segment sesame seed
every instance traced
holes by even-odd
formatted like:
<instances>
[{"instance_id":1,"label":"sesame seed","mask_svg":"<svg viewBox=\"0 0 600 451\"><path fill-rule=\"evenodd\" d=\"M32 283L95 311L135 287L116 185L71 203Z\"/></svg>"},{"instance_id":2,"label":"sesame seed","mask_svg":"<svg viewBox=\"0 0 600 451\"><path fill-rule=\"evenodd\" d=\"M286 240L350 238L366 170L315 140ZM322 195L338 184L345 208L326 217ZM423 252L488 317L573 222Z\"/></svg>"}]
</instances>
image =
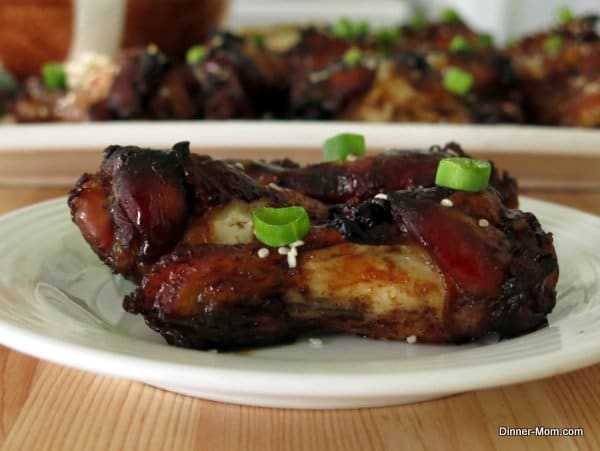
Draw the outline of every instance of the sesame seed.
<instances>
[{"instance_id":1,"label":"sesame seed","mask_svg":"<svg viewBox=\"0 0 600 451\"><path fill-rule=\"evenodd\" d=\"M479 227L488 227L489 225L489 221L485 219L479 219L478 223Z\"/></svg>"},{"instance_id":2,"label":"sesame seed","mask_svg":"<svg viewBox=\"0 0 600 451\"><path fill-rule=\"evenodd\" d=\"M417 336L415 335L411 335L406 338L406 342L410 344L413 344L417 342Z\"/></svg>"},{"instance_id":3,"label":"sesame seed","mask_svg":"<svg viewBox=\"0 0 600 451\"><path fill-rule=\"evenodd\" d=\"M268 254L270 253L269 249L265 248L260 248L257 253L258 257L262 259L263 258L265 258L270 255Z\"/></svg>"},{"instance_id":4,"label":"sesame seed","mask_svg":"<svg viewBox=\"0 0 600 451\"><path fill-rule=\"evenodd\" d=\"M289 246L294 247L299 247L304 245L306 243L302 240L298 240L294 242Z\"/></svg>"},{"instance_id":5,"label":"sesame seed","mask_svg":"<svg viewBox=\"0 0 600 451\"><path fill-rule=\"evenodd\" d=\"M359 158L355 155L353 155L351 154L346 156L345 160L349 162L353 162L357 160Z\"/></svg>"},{"instance_id":6,"label":"sesame seed","mask_svg":"<svg viewBox=\"0 0 600 451\"><path fill-rule=\"evenodd\" d=\"M297 264L296 254L295 256L294 253L291 252L287 254L287 261L289 268L296 268Z\"/></svg>"},{"instance_id":7,"label":"sesame seed","mask_svg":"<svg viewBox=\"0 0 600 451\"><path fill-rule=\"evenodd\" d=\"M234 166L239 169L241 170L245 170L245 168L243 164L239 162L235 162Z\"/></svg>"},{"instance_id":8,"label":"sesame seed","mask_svg":"<svg viewBox=\"0 0 600 451\"><path fill-rule=\"evenodd\" d=\"M272 182L267 185L272 189L278 191L283 191L283 188L276 184Z\"/></svg>"},{"instance_id":9,"label":"sesame seed","mask_svg":"<svg viewBox=\"0 0 600 451\"><path fill-rule=\"evenodd\" d=\"M290 249L288 247L282 246L283 247L279 247L278 250L279 255L285 255L289 253Z\"/></svg>"},{"instance_id":10,"label":"sesame seed","mask_svg":"<svg viewBox=\"0 0 600 451\"><path fill-rule=\"evenodd\" d=\"M308 341L311 347L316 348L320 348L323 346L323 342L321 339L317 338L309 338Z\"/></svg>"},{"instance_id":11,"label":"sesame seed","mask_svg":"<svg viewBox=\"0 0 600 451\"><path fill-rule=\"evenodd\" d=\"M453 207L453 202L449 199L445 198L440 201L440 204L445 207Z\"/></svg>"},{"instance_id":12,"label":"sesame seed","mask_svg":"<svg viewBox=\"0 0 600 451\"><path fill-rule=\"evenodd\" d=\"M380 199L387 200L388 198L387 194L383 193L379 193L374 196L375 199Z\"/></svg>"},{"instance_id":13,"label":"sesame seed","mask_svg":"<svg viewBox=\"0 0 600 451\"><path fill-rule=\"evenodd\" d=\"M319 72L314 72L309 75L309 81L312 83L317 83L321 82L325 80L329 77L329 75L328 71L317 71Z\"/></svg>"},{"instance_id":14,"label":"sesame seed","mask_svg":"<svg viewBox=\"0 0 600 451\"><path fill-rule=\"evenodd\" d=\"M296 256L298 255L298 251L296 247L291 247L289 251L288 256L291 255Z\"/></svg>"}]
</instances>

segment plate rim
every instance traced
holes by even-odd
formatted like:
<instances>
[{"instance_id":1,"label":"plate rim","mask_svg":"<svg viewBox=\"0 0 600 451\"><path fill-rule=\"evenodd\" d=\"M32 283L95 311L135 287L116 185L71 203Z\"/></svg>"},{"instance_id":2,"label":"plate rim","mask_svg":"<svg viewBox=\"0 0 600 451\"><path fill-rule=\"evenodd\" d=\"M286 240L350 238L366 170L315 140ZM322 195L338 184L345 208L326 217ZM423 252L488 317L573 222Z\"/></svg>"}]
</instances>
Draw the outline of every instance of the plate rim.
<instances>
[{"instance_id":1,"label":"plate rim","mask_svg":"<svg viewBox=\"0 0 600 451\"><path fill-rule=\"evenodd\" d=\"M306 385L314 382L311 396L321 399L336 399L342 397L366 397L430 394L436 391L431 384L443 380L443 388L437 389L440 394L485 388L532 380L559 374L596 363L600 360L600 348L589 341L579 345L577 352L560 350L561 359L557 361L547 358L555 352L525 358L531 366L527 371L516 371L511 374L510 370L521 369L524 358L467 366L470 372L464 375L465 367L440 368L405 372L392 368L382 371L374 371L373 364L357 372L355 361L349 362L353 367L353 375L338 371L323 373L324 365L318 363L320 373L295 373L280 369L276 371L260 369L222 365L232 361L231 354L212 355L201 351L173 348L161 345L162 349L184 356L200 353L204 355L202 365L195 359L193 363L184 363L172 361L158 361L154 358L126 355L115 350L108 351L50 336L6 322L4 318L0 318L0 344L50 362L87 371L141 381L156 385L164 384L165 377L189 383L201 380L203 389L232 391L247 387L242 393L275 396L307 395ZM522 196L529 209L548 208L580 216L587 221L600 221L599 216L567 206ZM0 216L0 224L44 207L66 206L66 197L62 196L12 211ZM145 371L135 376L130 368L132 364L136 366L145 366ZM133 337L128 337L153 348L158 345ZM248 357L235 355L233 360L247 362ZM210 366L216 359L221 359L221 365ZM86 359L66 358L84 354ZM335 384L336 390L331 392L331 384ZM339 367L339 361L330 366ZM154 372L161 377L152 377ZM364 385L365 377L370 382ZM268 363L266 359L256 359Z\"/></svg>"},{"instance_id":2,"label":"plate rim","mask_svg":"<svg viewBox=\"0 0 600 451\"><path fill-rule=\"evenodd\" d=\"M115 136L122 143L134 142L143 147L169 147L178 141L189 140L193 148L199 147L203 149L235 148L242 152L248 149L262 148L268 150L283 148L319 149L325 139L335 134L350 131L368 136L367 142L369 149L402 148L428 148L434 143L441 145L451 141L460 142L462 147L480 153L496 152L509 154L522 153L565 155L600 155L600 130L577 127L563 127L505 124L389 123L338 121L283 120L204 120L200 121L125 121L37 124L0 124L4 139L0 143L0 154L14 152L38 152L53 153L61 151L95 152L115 143Z\"/></svg>"}]
</instances>

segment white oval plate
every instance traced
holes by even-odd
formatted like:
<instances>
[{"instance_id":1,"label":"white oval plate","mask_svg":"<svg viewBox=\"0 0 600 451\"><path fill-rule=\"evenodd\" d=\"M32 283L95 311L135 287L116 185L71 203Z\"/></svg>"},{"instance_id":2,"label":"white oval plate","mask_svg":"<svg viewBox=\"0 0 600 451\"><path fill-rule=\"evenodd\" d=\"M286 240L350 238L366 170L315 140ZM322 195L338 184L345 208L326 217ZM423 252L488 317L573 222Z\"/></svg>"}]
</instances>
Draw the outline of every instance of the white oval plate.
<instances>
[{"instance_id":1,"label":"white oval plate","mask_svg":"<svg viewBox=\"0 0 600 451\"><path fill-rule=\"evenodd\" d=\"M323 347L316 347L305 337L294 344L235 354L220 354L175 348L166 345L160 337L145 326L141 318L129 315L121 309L121 297L133 287L121 278L111 274L90 250L71 221L65 199L61 198L22 209L0 218L0 342L19 351L50 361L84 370L132 379L180 393L220 401L263 406L297 408L349 408L409 403L465 391L541 378L592 364L600 360L600 260L600 218L567 208L531 199L522 199L522 208L536 213L546 230L554 233L561 271L558 288L558 304L549 317L549 327L511 340L442 346L375 341L351 336L323 336Z\"/></svg>"}]
</instances>

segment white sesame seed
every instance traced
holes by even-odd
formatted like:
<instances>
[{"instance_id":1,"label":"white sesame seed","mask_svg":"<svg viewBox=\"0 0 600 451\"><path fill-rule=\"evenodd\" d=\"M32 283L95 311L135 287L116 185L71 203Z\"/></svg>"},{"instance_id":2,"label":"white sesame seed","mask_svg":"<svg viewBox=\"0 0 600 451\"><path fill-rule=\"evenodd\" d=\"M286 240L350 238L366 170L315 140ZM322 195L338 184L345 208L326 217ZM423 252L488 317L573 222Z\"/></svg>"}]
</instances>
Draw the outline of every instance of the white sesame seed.
<instances>
[{"instance_id":1,"label":"white sesame seed","mask_svg":"<svg viewBox=\"0 0 600 451\"><path fill-rule=\"evenodd\" d=\"M270 253L269 249L265 248L260 248L257 253L258 257L262 259L263 258L265 258L270 255L268 254Z\"/></svg>"},{"instance_id":2,"label":"white sesame seed","mask_svg":"<svg viewBox=\"0 0 600 451\"><path fill-rule=\"evenodd\" d=\"M289 253L290 249L288 247L282 246L283 247L279 247L278 250L279 255L285 255Z\"/></svg>"},{"instance_id":3,"label":"white sesame seed","mask_svg":"<svg viewBox=\"0 0 600 451\"><path fill-rule=\"evenodd\" d=\"M417 336L415 335L411 335L406 338L406 342L410 344L413 344L417 342Z\"/></svg>"},{"instance_id":4,"label":"white sesame seed","mask_svg":"<svg viewBox=\"0 0 600 451\"><path fill-rule=\"evenodd\" d=\"M311 347L316 348L320 348L323 346L323 342L321 339L317 338L309 338L308 341Z\"/></svg>"},{"instance_id":5,"label":"white sesame seed","mask_svg":"<svg viewBox=\"0 0 600 451\"><path fill-rule=\"evenodd\" d=\"M272 182L267 185L272 189L278 191L283 191L283 188L276 184Z\"/></svg>"},{"instance_id":6,"label":"white sesame seed","mask_svg":"<svg viewBox=\"0 0 600 451\"><path fill-rule=\"evenodd\" d=\"M357 160L359 158L355 155L353 155L351 154L346 156L345 160L349 162L353 162Z\"/></svg>"},{"instance_id":7,"label":"white sesame seed","mask_svg":"<svg viewBox=\"0 0 600 451\"><path fill-rule=\"evenodd\" d=\"M485 219L479 219L478 223L479 227L488 227L489 225L489 221Z\"/></svg>"},{"instance_id":8,"label":"white sesame seed","mask_svg":"<svg viewBox=\"0 0 600 451\"><path fill-rule=\"evenodd\" d=\"M318 83L325 80L329 77L329 75L328 71L317 71L319 72L314 72L309 75L309 81L312 83Z\"/></svg>"},{"instance_id":9,"label":"white sesame seed","mask_svg":"<svg viewBox=\"0 0 600 451\"><path fill-rule=\"evenodd\" d=\"M245 168L243 164L239 162L235 162L234 166L239 169L241 170L245 170Z\"/></svg>"},{"instance_id":10,"label":"white sesame seed","mask_svg":"<svg viewBox=\"0 0 600 451\"><path fill-rule=\"evenodd\" d=\"M289 268L296 268L297 264L296 254L295 256L294 253L291 252L287 254L287 261Z\"/></svg>"},{"instance_id":11,"label":"white sesame seed","mask_svg":"<svg viewBox=\"0 0 600 451\"><path fill-rule=\"evenodd\" d=\"M291 247L289 251L288 256L291 255L296 256L298 255L298 251L296 247Z\"/></svg>"},{"instance_id":12,"label":"white sesame seed","mask_svg":"<svg viewBox=\"0 0 600 451\"><path fill-rule=\"evenodd\" d=\"M379 193L374 196L375 199L380 199L387 200L388 198L387 194L383 193Z\"/></svg>"},{"instance_id":13,"label":"white sesame seed","mask_svg":"<svg viewBox=\"0 0 600 451\"><path fill-rule=\"evenodd\" d=\"M440 204L445 207L453 207L453 202L449 199L445 198L440 201Z\"/></svg>"},{"instance_id":14,"label":"white sesame seed","mask_svg":"<svg viewBox=\"0 0 600 451\"><path fill-rule=\"evenodd\" d=\"M299 247L304 245L306 243L302 240L298 240L294 242L289 246L292 247Z\"/></svg>"}]
</instances>

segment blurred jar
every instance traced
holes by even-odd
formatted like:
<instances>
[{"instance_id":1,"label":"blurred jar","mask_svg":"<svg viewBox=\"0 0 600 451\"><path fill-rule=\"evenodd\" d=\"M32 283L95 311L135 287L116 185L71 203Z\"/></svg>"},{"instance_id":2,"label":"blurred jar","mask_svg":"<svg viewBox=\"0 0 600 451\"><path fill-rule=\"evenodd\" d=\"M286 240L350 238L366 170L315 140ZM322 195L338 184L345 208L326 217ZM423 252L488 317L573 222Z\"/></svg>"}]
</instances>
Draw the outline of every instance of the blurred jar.
<instances>
[{"instance_id":1,"label":"blurred jar","mask_svg":"<svg viewBox=\"0 0 600 451\"><path fill-rule=\"evenodd\" d=\"M101 53L113 56L121 48L156 43L166 54L176 56L183 55L190 46L204 39L211 28L219 25L226 11L227 0L0 0L0 59L6 68L19 78L38 73L41 66L48 61L62 61L85 52Z\"/></svg>"}]
</instances>

